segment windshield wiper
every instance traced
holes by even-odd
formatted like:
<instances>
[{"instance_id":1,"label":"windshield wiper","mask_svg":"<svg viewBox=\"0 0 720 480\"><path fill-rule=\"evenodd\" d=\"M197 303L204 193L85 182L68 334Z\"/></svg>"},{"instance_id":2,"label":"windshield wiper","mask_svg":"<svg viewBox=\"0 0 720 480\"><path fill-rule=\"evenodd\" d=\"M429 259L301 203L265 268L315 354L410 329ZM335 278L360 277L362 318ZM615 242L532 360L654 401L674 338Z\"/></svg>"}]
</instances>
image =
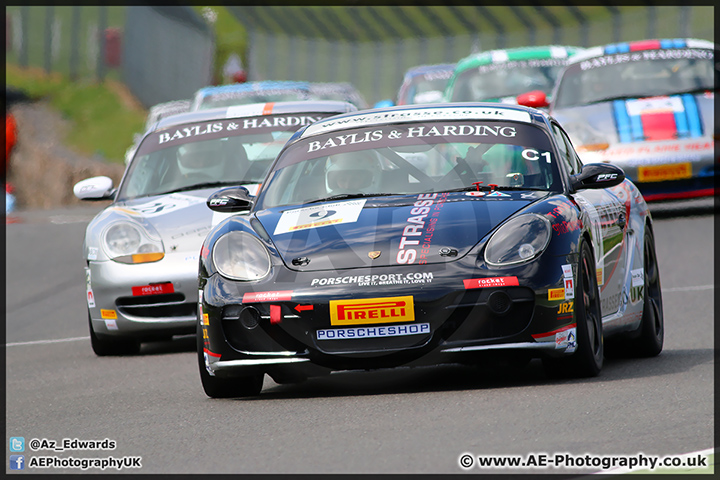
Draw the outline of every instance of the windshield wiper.
<instances>
[{"instance_id":1,"label":"windshield wiper","mask_svg":"<svg viewBox=\"0 0 720 480\"><path fill-rule=\"evenodd\" d=\"M183 187L178 188L163 192L156 193L153 195L161 195L170 194L176 192L180 192L213 187L230 186L239 185L256 184L260 181L252 180L241 180L239 181L226 181L208 182L200 183Z\"/></svg>"},{"instance_id":2,"label":"windshield wiper","mask_svg":"<svg viewBox=\"0 0 720 480\"><path fill-rule=\"evenodd\" d=\"M387 193L354 193L352 194L339 194L314 200L305 203L309 204L314 203L318 203L337 200L341 200L357 198L377 197L382 196L386 196L401 195L403 194Z\"/></svg>"},{"instance_id":3,"label":"windshield wiper","mask_svg":"<svg viewBox=\"0 0 720 480\"><path fill-rule=\"evenodd\" d=\"M491 187L488 185L480 185L480 189L473 185L473 186L460 187L455 189L441 190L444 192L452 192L475 191L483 191L487 192L495 190L503 190L522 191L526 190L539 191L549 191L546 189L538 187L520 186L512 186L494 185Z\"/></svg>"}]
</instances>

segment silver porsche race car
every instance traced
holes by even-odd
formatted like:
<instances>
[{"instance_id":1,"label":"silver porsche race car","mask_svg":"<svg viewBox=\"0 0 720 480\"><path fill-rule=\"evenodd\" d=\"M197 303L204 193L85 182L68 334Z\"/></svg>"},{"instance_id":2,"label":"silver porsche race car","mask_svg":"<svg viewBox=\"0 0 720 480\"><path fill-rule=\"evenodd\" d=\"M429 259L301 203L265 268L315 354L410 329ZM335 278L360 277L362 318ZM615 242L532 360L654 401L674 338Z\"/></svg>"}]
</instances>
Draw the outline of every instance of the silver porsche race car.
<instances>
[{"instance_id":1,"label":"silver porsche race car","mask_svg":"<svg viewBox=\"0 0 720 480\"><path fill-rule=\"evenodd\" d=\"M714 141L716 134L714 123L714 94L718 73L718 65L714 59L715 44L704 40L688 39L659 39L607 45L590 49L573 57L559 78L550 108L553 115L566 129L583 160L589 162L608 162L621 167L627 177L635 183L647 201L671 200L714 196L718 169Z\"/></svg>"},{"instance_id":2,"label":"silver porsche race car","mask_svg":"<svg viewBox=\"0 0 720 480\"><path fill-rule=\"evenodd\" d=\"M109 177L95 177L78 182L74 187L75 196L84 200L112 200L111 204L88 224L83 246L86 276L86 295L92 348L97 355L137 354L142 341L168 339L174 335L194 333L198 297L197 280L200 249L205 236L215 224L227 216L210 210L206 204L207 197L220 186L242 185L254 192L262 181L280 149L296 130L328 116L358 110L351 103L333 101L304 101L234 106L179 114L164 118L150 131L145 133L117 188Z\"/></svg>"}]
</instances>

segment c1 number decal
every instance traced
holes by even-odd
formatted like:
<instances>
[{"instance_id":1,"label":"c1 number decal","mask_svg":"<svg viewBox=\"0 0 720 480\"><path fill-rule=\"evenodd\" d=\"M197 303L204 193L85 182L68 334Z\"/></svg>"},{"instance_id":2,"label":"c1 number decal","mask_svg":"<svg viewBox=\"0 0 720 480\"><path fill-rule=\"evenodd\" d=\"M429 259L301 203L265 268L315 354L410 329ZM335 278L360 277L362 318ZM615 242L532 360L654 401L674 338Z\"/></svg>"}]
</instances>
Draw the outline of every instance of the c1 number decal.
<instances>
[{"instance_id":1,"label":"c1 number decal","mask_svg":"<svg viewBox=\"0 0 720 480\"><path fill-rule=\"evenodd\" d=\"M522 151L522 157L527 160L531 161L535 161L539 160L540 156L544 157L547 163L551 163L551 156L550 152L543 152L541 153L534 149L527 148Z\"/></svg>"}]
</instances>

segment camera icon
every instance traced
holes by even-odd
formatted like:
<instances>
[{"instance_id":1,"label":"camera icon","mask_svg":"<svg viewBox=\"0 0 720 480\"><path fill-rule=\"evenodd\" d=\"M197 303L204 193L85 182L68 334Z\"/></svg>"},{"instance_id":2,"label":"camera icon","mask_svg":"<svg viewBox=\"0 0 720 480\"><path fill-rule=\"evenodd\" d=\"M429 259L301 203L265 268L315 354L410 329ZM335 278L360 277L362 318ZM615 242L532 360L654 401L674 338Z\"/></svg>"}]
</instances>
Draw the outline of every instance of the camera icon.
<instances>
[{"instance_id":1,"label":"camera icon","mask_svg":"<svg viewBox=\"0 0 720 480\"><path fill-rule=\"evenodd\" d=\"M25 448L25 441L24 437L10 437L9 446L10 451L15 452L24 452Z\"/></svg>"}]
</instances>

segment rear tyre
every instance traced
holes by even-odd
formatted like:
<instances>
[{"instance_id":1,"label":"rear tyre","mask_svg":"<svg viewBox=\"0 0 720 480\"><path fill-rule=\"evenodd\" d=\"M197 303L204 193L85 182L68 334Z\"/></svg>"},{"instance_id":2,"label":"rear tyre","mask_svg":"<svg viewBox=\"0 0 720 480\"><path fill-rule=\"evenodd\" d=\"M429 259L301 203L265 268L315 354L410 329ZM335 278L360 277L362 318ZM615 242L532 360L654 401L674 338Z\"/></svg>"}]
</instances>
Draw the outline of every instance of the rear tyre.
<instances>
[{"instance_id":1,"label":"rear tyre","mask_svg":"<svg viewBox=\"0 0 720 480\"><path fill-rule=\"evenodd\" d=\"M264 374L258 374L246 376L230 378L220 378L210 375L205 365L204 352L204 345L202 328L198 324L197 331L197 346L198 362L202 386L207 396L214 398L228 398L252 396L256 396L260 394L263 384Z\"/></svg>"},{"instance_id":2,"label":"rear tyre","mask_svg":"<svg viewBox=\"0 0 720 480\"><path fill-rule=\"evenodd\" d=\"M89 329L92 349L97 356L107 356L134 355L140 352L140 342L134 339L118 338L111 338L109 339L98 337L94 331L89 311L88 313Z\"/></svg>"},{"instance_id":3,"label":"rear tyre","mask_svg":"<svg viewBox=\"0 0 720 480\"><path fill-rule=\"evenodd\" d=\"M664 320L659 272L656 255L654 237L651 230L647 226L644 238L644 306L639 336L629 342L629 352L636 354L637 356L650 357L658 355L662 351L664 340Z\"/></svg>"},{"instance_id":4,"label":"rear tyre","mask_svg":"<svg viewBox=\"0 0 720 480\"><path fill-rule=\"evenodd\" d=\"M575 296L575 302L577 347L575 352L567 357L559 358L543 358L543 365L547 374L552 378L579 377L593 377L599 374L603 365L604 348L600 299L593 253L588 243L583 240L581 245L577 271L578 273Z\"/></svg>"}]
</instances>

